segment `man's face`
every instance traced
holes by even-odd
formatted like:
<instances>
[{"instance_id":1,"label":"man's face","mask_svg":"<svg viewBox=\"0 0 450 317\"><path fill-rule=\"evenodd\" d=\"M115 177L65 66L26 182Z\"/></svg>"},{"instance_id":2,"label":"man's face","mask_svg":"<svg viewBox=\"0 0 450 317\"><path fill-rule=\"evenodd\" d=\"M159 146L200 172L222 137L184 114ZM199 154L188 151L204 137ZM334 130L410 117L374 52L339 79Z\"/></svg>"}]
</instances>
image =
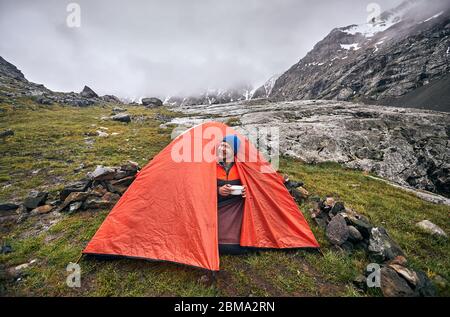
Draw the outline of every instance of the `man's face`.
<instances>
[{"instance_id":1,"label":"man's face","mask_svg":"<svg viewBox=\"0 0 450 317\"><path fill-rule=\"evenodd\" d=\"M233 161L234 157L234 153L233 150L229 144L225 142L221 142L217 147L217 156L220 162L221 161Z\"/></svg>"}]
</instances>

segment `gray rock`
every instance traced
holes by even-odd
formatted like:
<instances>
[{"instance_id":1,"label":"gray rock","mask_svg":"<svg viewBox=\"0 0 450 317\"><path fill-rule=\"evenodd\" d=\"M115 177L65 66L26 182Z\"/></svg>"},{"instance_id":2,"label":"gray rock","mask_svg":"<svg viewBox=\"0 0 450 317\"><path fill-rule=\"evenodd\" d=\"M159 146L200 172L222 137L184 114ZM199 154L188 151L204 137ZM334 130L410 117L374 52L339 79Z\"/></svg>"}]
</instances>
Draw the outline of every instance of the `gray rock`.
<instances>
[{"instance_id":1,"label":"gray rock","mask_svg":"<svg viewBox=\"0 0 450 317\"><path fill-rule=\"evenodd\" d=\"M82 97L89 98L96 98L100 97L90 88L91 87L85 86L84 87L80 94Z\"/></svg>"},{"instance_id":2,"label":"gray rock","mask_svg":"<svg viewBox=\"0 0 450 317\"><path fill-rule=\"evenodd\" d=\"M344 242L348 239L349 235L349 230L346 223L345 219L340 215L338 215L332 218L332 219L329 223L326 230L326 234L331 243L339 246L340 245L344 244Z\"/></svg>"},{"instance_id":3,"label":"gray rock","mask_svg":"<svg viewBox=\"0 0 450 317\"><path fill-rule=\"evenodd\" d=\"M82 201L76 201L78 202L74 202L70 204L69 209L69 213L72 213L79 210L82 207L83 203Z\"/></svg>"},{"instance_id":4,"label":"gray rock","mask_svg":"<svg viewBox=\"0 0 450 317\"><path fill-rule=\"evenodd\" d=\"M308 100L285 102L272 102L257 100L250 102L241 102L221 105L185 106L174 106L169 109L183 113L187 116L173 119L170 123L189 127L211 119L224 122L232 117L239 117L241 125L235 129L243 134L278 127L280 153L309 163L316 163L333 161L350 168L363 170L389 180L403 187L425 190L450 197L450 156L448 152L448 141L450 133L450 114L421 110L367 105L344 102L317 100ZM268 142L267 138L262 137L252 142L264 145Z\"/></svg>"},{"instance_id":5,"label":"gray rock","mask_svg":"<svg viewBox=\"0 0 450 317\"><path fill-rule=\"evenodd\" d=\"M73 203L78 202L83 202L89 195L89 193L85 192L71 192L65 199L64 201L59 208L59 211L63 211L67 206L71 206Z\"/></svg>"},{"instance_id":6,"label":"gray rock","mask_svg":"<svg viewBox=\"0 0 450 317\"><path fill-rule=\"evenodd\" d=\"M19 207L20 206L14 203L0 203L0 214L3 214L3 212L11 212L9 211L15 212Z\"/></svg>"},{"instance_id":7,"label":"gray rock","mask_svg":"<svg viewBox=\"0 0 450 317\"><path fill-rule=\"evenodd\" d=\"M126 112L127 110L127 109L119 107L114 107L112 110L113 113L119 113Z\"/></svg>"},{"instance_id":8,"label":"gray rock","mask_svg":"<svg viewBox=\"0 0 450 317\"><path fill-rule=\"evenodd\" d=\"M348 226L349 232L349 240L353 242L358 242L363 240L363 237L359 231L353 226Z\"/></svg>"},{"instance_id":9,"label":"gray rock","mask_svg":"<svg viewBox=\"0 0 450 317\"><path fill-rule=\"evenodd\" d=\"M154 98L143 98L142 100L142 104L147 107L159 107L163 105L163 103L160 99L156 98L152 97Z\"/></svg>"},{"instance_id":10,"label":"gray rock","mask_svg":"<svg viewBox=\"0 0 450 317\"><path fill-rule=\"evenodd\" d=\"M415 296L415 292L409 285L406 280L399 276L396 271L392 269L384 266L381 270L381 288L382 292L385 297L411 297Z\"/></svg>"},{"instance_id":11,"label":"gray rock","mask_svg":"<svg viewBox=\"0 0 450 317\"><path fill-rule=\"evenodd\" d=\"M33 189L23 203L26 208L31 210L36 208L36 207L44 205L46 200L48 196L48 192L42 192L34 190Z\"/></svg>"},{"instance_id":12,"label":"gray rock","mask_svg":"<svg viewBox=\"0 0 450 317\"><path fill-rule=\"evenodd\" d=\"M101 197L101 198L94 196L87 199L85 201L83 204L83 209L107 209L113 207L116 202L120 199L120 195L108 192Z\"/></svg>"},{"instance_id":13,"label":"gray rock","mask_svg":"<svg viewBox=\"0 0 450 317\"><path fill-rule=\"evenodd\" d=\"M404 256L403 252L396 242L392 240L384 228L380 227L372 228L368 247L369 253L370 258L377 263L383 263L383 262L395 259L398 256Z\"/></svg>"},{"instance_id":14,"label":"gray rock","mask_svg":"<svg viewBox=\"0 0 450 317\"><path fill-rule=\"evenodd\" d=\"M123 113L118 113L120 114L113 115L111 118L112 120L122 122L128 123L131 122L131 118L129 114Z\"/></svg>"},{"instance_id":15,"label":"gray rock","mask_svg":"<svg viewBox=\"0 0 450 317\"><path fill-rule=\"evenodd\" d=\"M51 105L53 103L52 100L44 96L38 96L36 99L36 101L40 104L47 105Z\"/></svg>"},{"instance_id":16,"label":"gray rock","mask_svg":"<svg viewBox=\"0 0 450 317\"><path fill-rule=\"evenodd\" d=\"M331 209L330 212L333 215L337 215L338 213L345 212L345 207L343 202L336 202Z\"/></svg>"},{"instance_id":17,"label":"gray rock","mask_svg":"<svg viewBox=\"0 0 450 317\"><path fill-rule=\"evenodd\" d=\"M120 99L117 97L113 95L105 95L101 97L102 100L106 102L115 103L121 103Z\"/></svg>"},{"instance_id":18,"label":"gray rock","mask_svg":"<svg viewBox=\"0 0 450 317\"><path fill-rule=\"evenodd\" d=\"M438 226L434 224L428 220L424 220L416 224L418 227L427 232L433 235L435 235L447 238L447 234Z\"/></svg>"},{"instance_id":19,"label":"gray rock","mask_svg":"<svg viewBox=\"0 0 450 317\"><path fill-rule=\"evenodd\" d=\"M0 137L14 136L12 135L14 135L14 131L10 129L5 130L0 132Z\"/></svg>"},{"instance_id":20,"label":"gray rock","mask_svg":"<svg viewBox=\"0 0 450 317\"><path fill-rule=\"evenodd\" d=\"M87 174L88 178L94 181L109 180L113 180L117 172L117 170L113 168L101 166L102 165L98 165L94 171Z\"/></svg>"},{"instance_id":21,"label":"gray rock","mask_svg":"<svg viewBox=\"0 0 450 317\"><path fill-rule=\"evenodd\" d=\"M90 181L92 180L81 180L69 184L64 187L61 191L60 194L60 200L63 201L68 197L70 193L75 192L82 192L86 191L92 182Z\"/></svg>"}]
</instances>

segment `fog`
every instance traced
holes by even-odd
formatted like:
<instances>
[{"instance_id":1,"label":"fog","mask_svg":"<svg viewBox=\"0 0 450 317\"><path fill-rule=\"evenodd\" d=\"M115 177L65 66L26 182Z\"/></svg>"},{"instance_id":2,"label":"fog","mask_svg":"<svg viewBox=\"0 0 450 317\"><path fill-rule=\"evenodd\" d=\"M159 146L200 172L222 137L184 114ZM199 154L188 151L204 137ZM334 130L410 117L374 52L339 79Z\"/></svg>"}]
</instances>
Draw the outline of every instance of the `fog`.
<instances>
[{"instance_id":1,"label":"fog","mask_svg":"<svg viewBox=\"0 0 450 317\"><path fill-rule=\"evenodd\" d=\"M113 94L123 97L160 96L197 93L206 89L220 88L224 89L246 83L257 86L273 75L282 73L306 54L314 45L328 34L333 28L366 22L368 16L367 5L375 1L355 0L326 1L278 0L202 0L128 1L96 0L76 1L80 8L80 27L69 27L67 23L67 5L72 2L59 0L23 1L0 0L0 55L23 71L27 79L57 91L80 91L86 84L100 94ZM378 4L383 12L398 5L402 0L377 0Z\"/></svg>"}]
</instances>

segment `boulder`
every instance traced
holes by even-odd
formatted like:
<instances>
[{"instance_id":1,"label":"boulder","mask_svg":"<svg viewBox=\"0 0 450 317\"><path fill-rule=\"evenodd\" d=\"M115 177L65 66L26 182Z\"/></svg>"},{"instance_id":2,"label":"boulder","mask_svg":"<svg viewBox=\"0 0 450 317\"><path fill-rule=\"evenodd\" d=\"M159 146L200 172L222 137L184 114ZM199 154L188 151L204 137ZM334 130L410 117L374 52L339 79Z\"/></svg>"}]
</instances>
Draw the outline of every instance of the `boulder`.
<instances>
[{"instance_id":1,"label":"boulder","mask_svg":"<svg viewBox=\"0 0 450 317\"><path fill-rule=\"evenodd\" d=\"M160 99L156 98L152 97L154 98L144 98L142 99L142 103L144 106L152 108L153 107L160 107L164 104L163 103Z\"/></svg>"},{"instance_id":2,"label":"boulder","mask_svg":"<svg viewBox=\"0 0 450 317\"><path fill-rule=\"evenodd\" d=\"M392 260L398 256L404 256L403 252L396 242L392 240L384 228L380 227L376 227L371 229L371 236L370 236L368 249L370 258L377 263L382 263L386 261Z\"/></svg>"},{"instance_id":3,"label":"boulder","mask_svg":"<svg viewBox=\"0 0 450 317\"><path fill-rule=\"evenodd\" d=\"M129 114L123 113L118 113L120 114L113 115L111 118L112 120L122 122L128 123L131 122L131 118Z\"/></svg>"},{"instance_id":4,"label":"boulder","mask_svg":"<svg viewBox=\"0 0 450 317\"><path fill-rule=\"evenodd\" d=\"M90 87L86 86L85 85L83 89L80 94L80 95L85 98L98 98L98 96Z\"/></svg>"},{"instance_id":5,"label":"boulder","mask_svg":"<svg viewBox=\"0 0 450 317\"><path fill-rule=\"evenodd\" d=\"M446 238L447 238L447 234L438 226L428 220L424 220L416 224L417 226L426 232L432 235L440 236Z\"/></svg>"},{"instance_id":6,"label":"boulder","mask_svg":"<svg viewBox=\"0 0 450 317\"><path fill-rule=\"evenodd\" d=\"M42 192L34 190L33 191L32 190L26 199L25 198L24 205L25 207L30 210L35 209L35 208L44 204L48 196L48 192Z\"/></svg>"},{"instance_id":7,"label":"boulder","mask_svg":"<svg viewBox=\"0 0 450 317\"><path fill-rule=\"evenodd\" d=\"M331 221L329 223L326 229L326 234L331 243L338 246L344 244L344 242L348 239L349 235L349 230L345 220L342 216L338 215L334 217L333 217Z\"/></svg>"}]
</instances>

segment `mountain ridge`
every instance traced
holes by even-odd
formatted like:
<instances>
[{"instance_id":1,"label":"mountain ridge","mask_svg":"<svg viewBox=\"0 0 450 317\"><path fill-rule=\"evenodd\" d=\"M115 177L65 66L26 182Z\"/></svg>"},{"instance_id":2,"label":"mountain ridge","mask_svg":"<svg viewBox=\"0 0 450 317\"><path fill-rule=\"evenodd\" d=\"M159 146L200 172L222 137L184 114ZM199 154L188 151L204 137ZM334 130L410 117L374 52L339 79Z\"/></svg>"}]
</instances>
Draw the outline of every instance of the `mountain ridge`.
<instances>
[{"instance_id":1,"label":"mountain ridge","mask_svg":"<svg viewBox=\"0 0 450 317\"><path fill-rule=\"evenodd\" d=\"M431 8L427 8L425 1L407 1L395 9L383 13L375 20L363 25L352 25L334 29L303 58L279 77L269 97L273 101L308 99L329 99L345 101L356 101L379 102L391 98L391 104L402 106L395 100L444 76L450 72L449 62L450 4L444 1L437 1ZM441 105L418 104L419 107L444 111L450 111L449 98L444 98L445 104Z\"/></svg>"}]
</instances>

